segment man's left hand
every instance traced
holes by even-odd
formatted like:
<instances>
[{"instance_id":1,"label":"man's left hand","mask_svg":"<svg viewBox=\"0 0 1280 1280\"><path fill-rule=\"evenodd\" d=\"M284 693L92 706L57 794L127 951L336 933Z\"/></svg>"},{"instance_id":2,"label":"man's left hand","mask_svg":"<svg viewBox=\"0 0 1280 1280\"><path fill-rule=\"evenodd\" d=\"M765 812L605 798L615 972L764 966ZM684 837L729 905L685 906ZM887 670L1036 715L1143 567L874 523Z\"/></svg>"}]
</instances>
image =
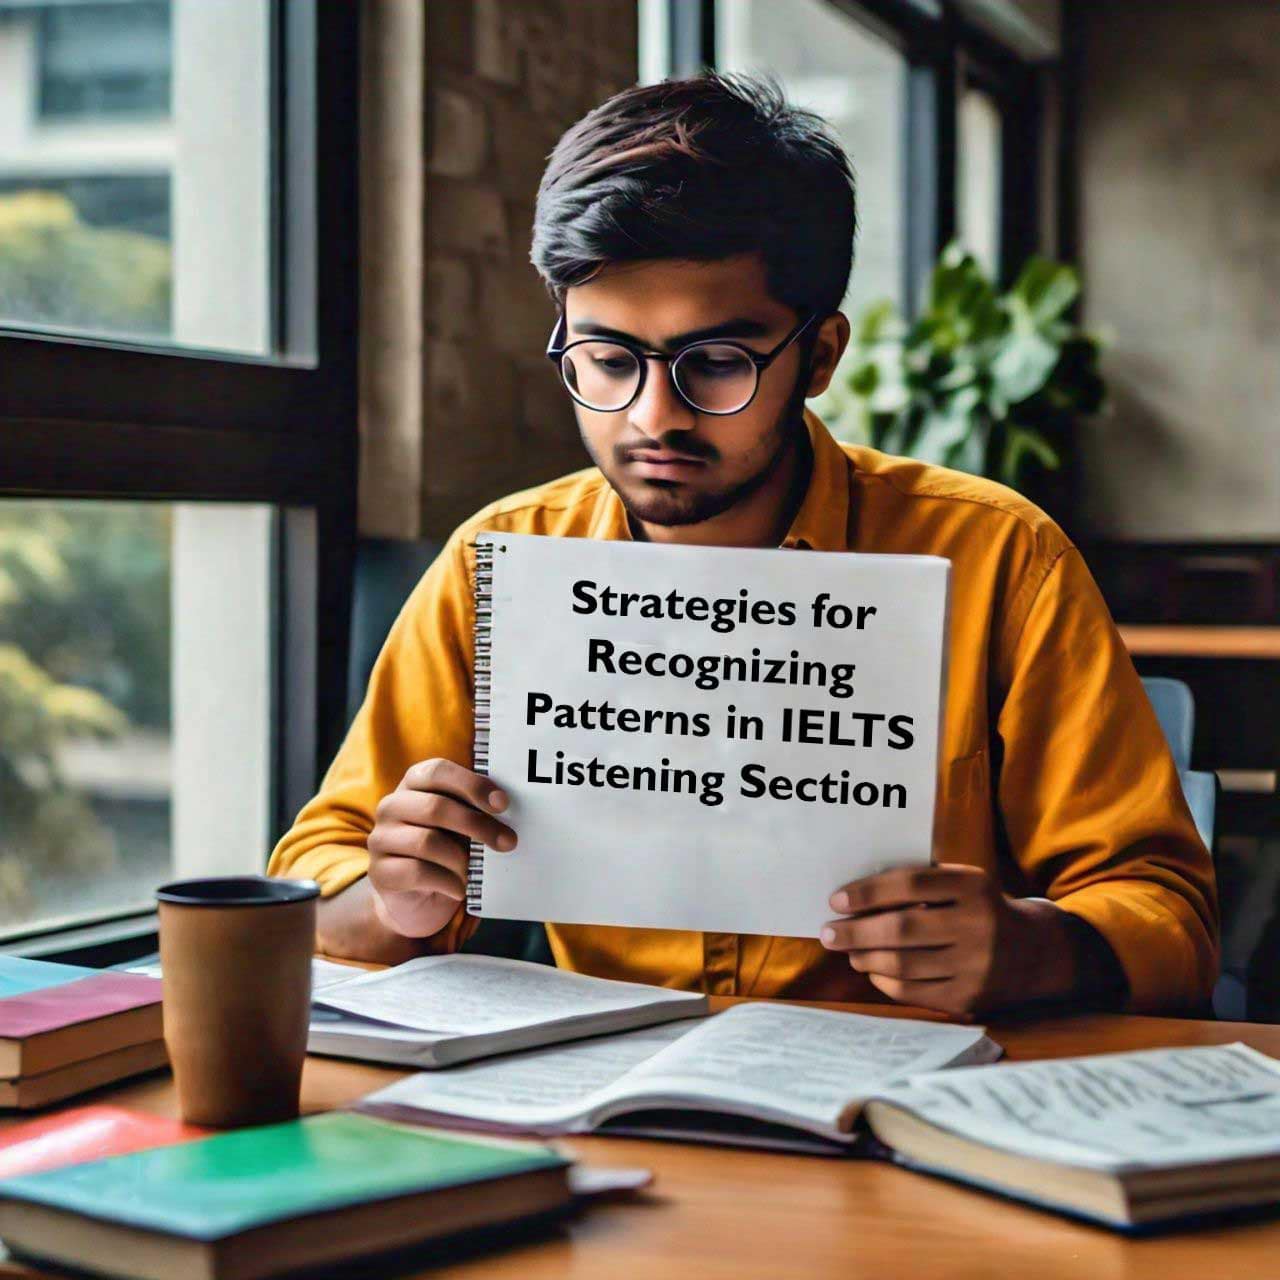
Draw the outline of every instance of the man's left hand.
<instances>
[{"instance_id":1,"label":"man's left hand","mask_svg":"<svg viewBox=\"0 0 1280 1280\"><path fill-rule=\"evenodd\" d=\"M958 1014L975 1014L995 1008L1070 995L1078 979L1077 937L1069 925L1074 917L1049 903L1006 896L985 870L967 865L943 864L932 866L894 869L847 884L831 896L830 906L845 917L823 927L819 940L830 950L846 952L852 968L867 975L872 984L895 1001Z\"/></svg>"}]
</instances>

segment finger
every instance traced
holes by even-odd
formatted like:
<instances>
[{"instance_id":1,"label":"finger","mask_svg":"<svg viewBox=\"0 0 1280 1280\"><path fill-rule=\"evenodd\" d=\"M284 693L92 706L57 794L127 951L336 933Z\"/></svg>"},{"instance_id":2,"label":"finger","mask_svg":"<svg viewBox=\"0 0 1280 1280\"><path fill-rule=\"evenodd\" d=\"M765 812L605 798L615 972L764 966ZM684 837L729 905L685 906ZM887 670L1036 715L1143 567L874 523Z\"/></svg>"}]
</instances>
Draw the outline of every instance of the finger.
<instances>
[{"instance_id":1,"label":"finger","mask_svg":"<svg viewBox=\"0 0 1280 1280\"><path fill-rule=\"evenodd\" d=\"M913 981L878 975L868 975L870 983L895 1002L943 1012L952 1020L969 1023L976 1020L968 998L953 980L923 981Z\"/></svg>"},{"instance_id":2,"label":"finger","mask_svg":"<svg viewBox=\"0 0 1280 1280\"><path fill-rule=\"evenodd\" d=\"M413 764L406 772L399 789L432 792L448 795L488 812L502 812L510 801L505 792L488 777L443 758L433 758Z\"/></svg>"},{"instance_id":3,"label":"finger","mask_svg":"<svg viewBox=\"0 0 1280 1280\"><path fill-rule=\"evenodd\" d=\"M955 948L945 947L934 949L859 951L849 953L849 963L854 970L868 974L907 980L926 980L949 979L957 976Z\"/></svg>"},{"instance_id":4,"label":"finger","mask_svg":"<svg viewBox=\"0 0 1280 1280\"><path fill-rule=\"evenodd\" d=\"M819 940L831 950L889 950L946 946L956 943L960 922L956 911L945 906L926 908L917 906L828 922L820 931Z\"/></svg>"},{"instance_id":5,"label":"finger","mask_svg":"<svg viewBox=\"0 0 1280 1280\"><path fill-rule=\"evenodd\" d=\"M507 852L515 848L517 841L516 833L511 827L469 805L442 794L407 790L391 793L378 807L378 822L393 824L402 823L420 828L438 828L461 836L469 840L474 839L499 851Z\"/></svg>"},{"instance_id":6,"label":"finger","mask_svg":"<svg viewBox=\"0 0 1280 1280\"><path fill-rule=\"evenodd\" d=\"M426 862L413 857L390 855L371 863L369 873L371 881L379 894L385 896L425 896L439 894L460 901L465 892L463 879L445 867L435 862Z\"/></svg>"},{"instance_id":7,"label":"finger","mask_svg":"<svg viewBox=\"0 0 1280 1280\"><path fill-rule=\"evenodd\" d=\"M402 857L440 865L459 878L465 879L470 850L461 843L460 838L442 830L403 824L391 824L377 828L370 838L369 847L373 864L385 856Z\"/></svg>"},{"instance_id":8,"label":"finger","mask_svg":"<svg viewBox=\"0 0 1280 1280\"><path fill-rule=\"evenodd\" d=\"M955 901L974 877L983 875L977 868L948 865L943 867L933 866L896 868L846 884L831 895L830 904L834 910L849 914L890 909L925 902L933 903Z\"/></svg>"}]
</instances>

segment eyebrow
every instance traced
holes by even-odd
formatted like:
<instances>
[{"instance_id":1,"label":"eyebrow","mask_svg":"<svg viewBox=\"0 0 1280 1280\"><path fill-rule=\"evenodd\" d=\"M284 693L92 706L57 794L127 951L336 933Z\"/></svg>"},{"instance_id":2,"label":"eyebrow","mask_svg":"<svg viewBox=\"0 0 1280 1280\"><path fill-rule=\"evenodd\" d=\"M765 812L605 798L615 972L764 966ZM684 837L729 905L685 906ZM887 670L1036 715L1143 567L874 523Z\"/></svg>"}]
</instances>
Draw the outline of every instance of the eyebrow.
<instances>
[{"instance_id":1,"label":"eyebrow","mask_svg":"<svg viewBox=\"0 0 1280 1280\"><path fill-rule=\"evenodd\" d=\"M769 334L773 326L760 320L746 317L738 317L718 324L669 336L658 349L668 351L696 342L718 338L739 337L761 337ZM645 343L634 335L601 324L589 317L583 317L571 327L579 336L621 340L643 347Z\"/></svg>"}]
</instances>

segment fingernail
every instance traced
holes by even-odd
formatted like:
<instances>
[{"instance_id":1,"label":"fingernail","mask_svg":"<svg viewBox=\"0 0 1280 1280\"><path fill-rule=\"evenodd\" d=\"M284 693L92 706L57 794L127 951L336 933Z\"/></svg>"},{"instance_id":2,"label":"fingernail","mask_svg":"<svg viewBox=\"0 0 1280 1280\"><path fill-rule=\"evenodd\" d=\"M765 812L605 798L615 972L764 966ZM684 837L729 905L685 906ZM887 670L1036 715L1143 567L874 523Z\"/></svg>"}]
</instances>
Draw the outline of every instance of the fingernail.
<instances>
[{"instance_id":1,"label":"fingernail","mask_svg":"<svg viewBox=\"0 0 1280 1280\"><path fill-rule=\"evenodd\" d=\"M829 927L824 927L820 932L820 939L823 944L828 946L835 942L835 930Z\"/></svg>"},{"instance_id":2,"label":"fingernail","mask_svg":"<svg viewBox=\"0 0 1280 1280\"><path fill-rule=\"evenodd\" d=\"M496 811L501 811L507 806L508 800L504 792L498 790L494 790L489 794L488 801L490 808Z\"/></svg>"},{"instance_id":3,"label":"fingernail","mask_svg":"<svg viewBox=\"0 0 1280 1280\"><path fill-rule=\"evenodd\" d=\"M848 895L844 893L837 893L831 897L831 904L834 909L840 911L847 911L850 906L850 901Z\"/></svg>"},{"instance_id":4,"label":"fingernail","mask_svg":"<svg viewBox=\"0 0 1280 1280\"><path fill-rule=\"evenodd\" d=\"M495 848L500 851L506 852L515 848L517 841L514 835L507 833L503 833L496 838L495 844Z\"/></svg>"}]
</instances>

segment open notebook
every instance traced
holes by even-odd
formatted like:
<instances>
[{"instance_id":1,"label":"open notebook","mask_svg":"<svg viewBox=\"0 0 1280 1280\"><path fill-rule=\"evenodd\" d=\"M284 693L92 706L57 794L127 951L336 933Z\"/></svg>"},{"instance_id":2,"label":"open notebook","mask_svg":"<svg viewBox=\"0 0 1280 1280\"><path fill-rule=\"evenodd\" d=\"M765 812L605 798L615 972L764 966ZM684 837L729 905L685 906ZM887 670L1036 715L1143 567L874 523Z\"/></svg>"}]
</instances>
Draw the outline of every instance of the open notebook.
<instances>
[{"instance_id":1,"label":"open notebook","mask_svg":"<svg viewBox=\"0 0 1280 1280\"><path fill-rule=\"evenodd\" d=\"M507 855L472 844L467 907L474 914L530 920L815 937L830 915L828 896L846 882L889 866L927 863L931 855L947 626L949 561L938 557L656 545L528 535L480 534L476 540L475 765L512 797L504 816L518 833L518 849Z\"/></svg>"}]
</instances>

